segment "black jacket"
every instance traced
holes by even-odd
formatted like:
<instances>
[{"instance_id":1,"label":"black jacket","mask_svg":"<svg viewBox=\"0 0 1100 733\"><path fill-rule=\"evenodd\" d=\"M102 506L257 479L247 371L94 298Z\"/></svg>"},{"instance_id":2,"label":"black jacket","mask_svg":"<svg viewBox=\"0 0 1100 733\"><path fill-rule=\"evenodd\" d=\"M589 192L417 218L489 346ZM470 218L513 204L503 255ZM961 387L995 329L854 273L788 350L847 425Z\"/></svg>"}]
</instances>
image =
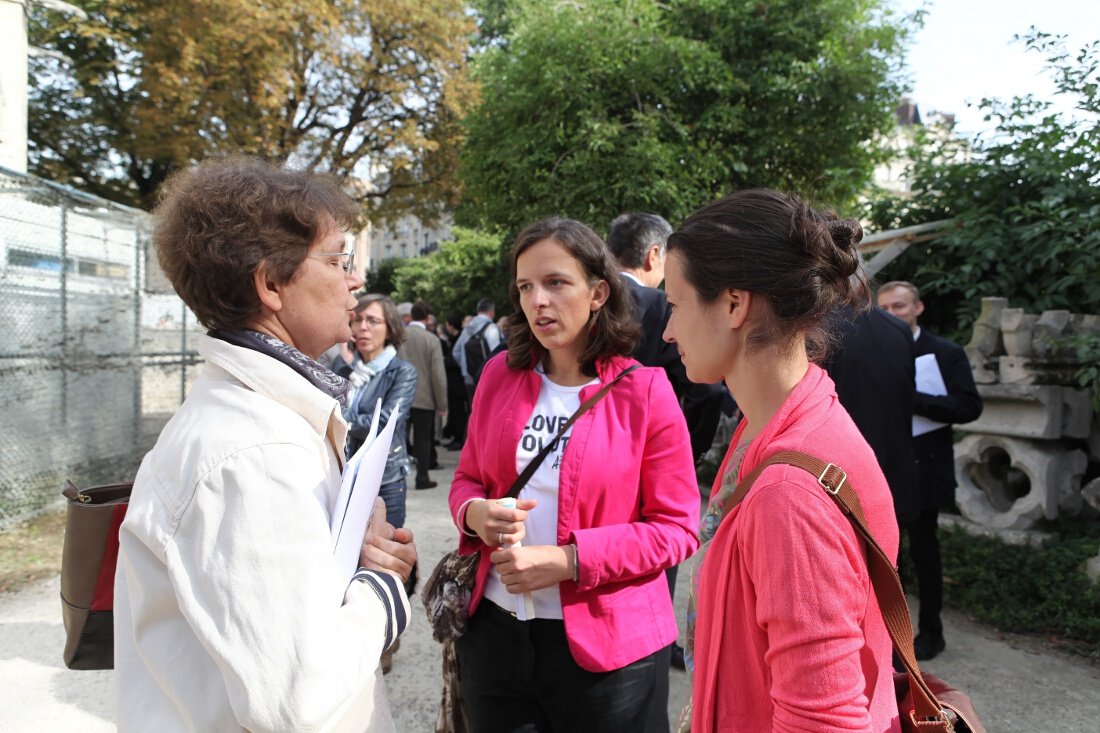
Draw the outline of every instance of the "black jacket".
<instances>
[{"instance_id":1,"label":"black jacket","mask_svg":"<svg viewBox=\"0 0 1100 733\"><path fill-rule=\"evenodd\" d=\"M834 328L839 338L825 366L836 385L839 400L873 450L893 495L896 517L899 523L915 520L920 507L915 478L916 467L912 438L912 420L915 398L915 366L912 334L907 324L878 308L859 313L848 307L836 318Z\"/></svg>"},{"instance_id":2,"label":"black jacket","mask_svg":"<svg viewBox=\"0 0 1100 733\"><path fill-rule=\"evenodd\" d=\"M983 405L975 384L968 358L961 347L922 328L915 342L915 356L934 353L947 391L946 395L938 396L916 392L914 414L949 425L913 438L918 468L918 480L922 503L926 508L935 504L941 507L948 506L953 502L956 483L954 465L952 425L970 422L980 417Z\"/></svg>"}]
</instances>

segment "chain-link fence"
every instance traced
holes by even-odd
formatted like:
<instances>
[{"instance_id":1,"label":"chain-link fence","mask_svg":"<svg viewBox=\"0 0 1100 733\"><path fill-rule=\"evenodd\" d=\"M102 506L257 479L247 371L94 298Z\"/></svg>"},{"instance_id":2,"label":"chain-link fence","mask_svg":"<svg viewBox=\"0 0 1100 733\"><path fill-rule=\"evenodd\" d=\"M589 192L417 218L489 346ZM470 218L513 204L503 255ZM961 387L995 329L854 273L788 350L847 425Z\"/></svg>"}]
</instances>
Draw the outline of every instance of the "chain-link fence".
<instances>
[{"instance_id":1,"label":"chain-link fence","mask_svg":"<svg viewBox=\"0 0 1100 733\"><path fill-rule=\"evenodd\" d=\"M0 530L57 502L62 482L68 477L81 485L132 478L137 466L197 375L197 323L177 296L164 283L154 256L149 258L149 214L34 177L0 169L0 345Z\"/></svg>"}]
</instances>

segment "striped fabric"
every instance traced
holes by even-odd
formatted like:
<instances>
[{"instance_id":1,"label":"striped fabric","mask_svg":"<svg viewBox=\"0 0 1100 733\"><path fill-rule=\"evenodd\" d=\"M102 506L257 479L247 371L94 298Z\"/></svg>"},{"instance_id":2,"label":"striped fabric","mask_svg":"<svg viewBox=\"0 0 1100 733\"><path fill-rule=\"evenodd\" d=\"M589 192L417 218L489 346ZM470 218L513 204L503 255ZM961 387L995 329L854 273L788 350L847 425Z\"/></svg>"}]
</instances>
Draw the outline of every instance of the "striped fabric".
<instances>
[{"instance_id":1,"label":"striped fabric","mask_svg":"<svg viewBox=\"0 0 1100 733\"><path fill-rule=\"evenodd\" d=\"M399 591L399 579L390 573L374 571L363 568L359 568L353 577L353 582L362 581L378 596L386 610L386 636L384 649L389 649L408 625L408 610L403 601L404 595Z\"/></svg>"}]
</instances>

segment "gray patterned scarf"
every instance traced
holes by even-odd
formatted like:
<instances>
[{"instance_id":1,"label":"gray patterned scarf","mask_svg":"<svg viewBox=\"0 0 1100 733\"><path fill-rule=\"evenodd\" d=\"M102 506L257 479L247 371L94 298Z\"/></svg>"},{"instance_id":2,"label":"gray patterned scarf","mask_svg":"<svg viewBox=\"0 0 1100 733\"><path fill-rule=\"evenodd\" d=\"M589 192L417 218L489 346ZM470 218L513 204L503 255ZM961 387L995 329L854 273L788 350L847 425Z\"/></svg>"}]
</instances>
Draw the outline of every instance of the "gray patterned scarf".
<instances>
[{"instance_id":1,"label":"gray patterned scarf","mask_svg":"<svg viewBox=\"0 0 1100 733\"><path fill-rule=\"evenodd\" d=\"M234 345L253 350L266 355L288 366L324 393L337 400L342 407L346 404L349 382L295 348L271 336L249 329L217 329L209 332L210 336Z\"/></svg>"}]
</instances>

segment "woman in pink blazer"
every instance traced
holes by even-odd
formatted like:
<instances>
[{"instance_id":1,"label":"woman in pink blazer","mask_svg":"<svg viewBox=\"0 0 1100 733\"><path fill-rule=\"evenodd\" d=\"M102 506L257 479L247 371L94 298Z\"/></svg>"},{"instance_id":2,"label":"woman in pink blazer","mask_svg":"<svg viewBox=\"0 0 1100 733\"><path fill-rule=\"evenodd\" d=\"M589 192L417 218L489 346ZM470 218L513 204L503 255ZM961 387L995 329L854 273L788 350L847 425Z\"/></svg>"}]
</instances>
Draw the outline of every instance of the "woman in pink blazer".
<instances>
[{"instance_id":1,"label":"woman in pink blazer","mask_svg":"<svg viewBox=\"0 0 1100 733\"><path fill-rule=\"evenodd\" d=\"M468 630L456 643L462 692L473 731L642 731L658 673L668 668L668 647L678 634L664 570L684 560L697 549L698 496L687 429L667 377L661 369L639 368L620 380L557 444L521 492L515 509L498 504L520 473L584 401L635 362L629 357L637 333L629 298L603 242L591 229L576 221L554 218L534 224L518 236L511 255L511 297L514 308L508 351L487 363L474 398L468 436L450 494L450 506L461 535L460 551L481 553Z\"/></svg>"}]
</instances>

